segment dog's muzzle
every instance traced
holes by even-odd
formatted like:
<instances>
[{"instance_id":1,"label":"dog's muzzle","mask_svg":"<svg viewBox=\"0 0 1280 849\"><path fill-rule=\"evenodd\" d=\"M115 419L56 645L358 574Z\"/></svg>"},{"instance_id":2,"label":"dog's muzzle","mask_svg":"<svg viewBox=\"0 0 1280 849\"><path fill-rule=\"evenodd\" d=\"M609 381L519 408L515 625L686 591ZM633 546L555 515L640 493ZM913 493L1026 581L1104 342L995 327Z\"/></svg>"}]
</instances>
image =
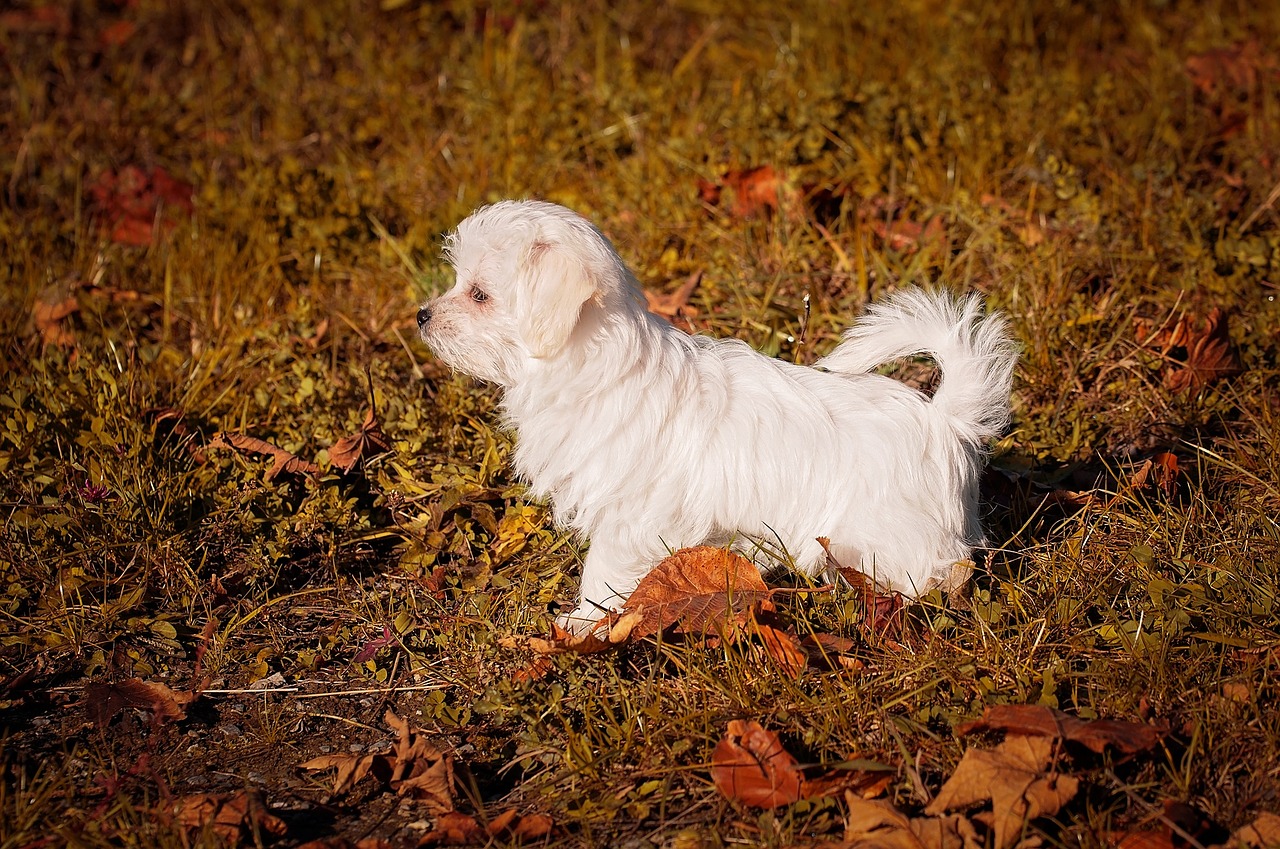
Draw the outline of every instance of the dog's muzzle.
<instances>
[{"instance_id":1,"label":"dog's muzzle","mask_svg":"<svg viewBox=\"0 0 1280 849\"><path fill-rule=\"evenodd\" d=\"M429 307L425 306L419 309L417 313L417 323L419 328L423 328L430 320L431 316L431 311Z\"/></svg>"}]
</instances>

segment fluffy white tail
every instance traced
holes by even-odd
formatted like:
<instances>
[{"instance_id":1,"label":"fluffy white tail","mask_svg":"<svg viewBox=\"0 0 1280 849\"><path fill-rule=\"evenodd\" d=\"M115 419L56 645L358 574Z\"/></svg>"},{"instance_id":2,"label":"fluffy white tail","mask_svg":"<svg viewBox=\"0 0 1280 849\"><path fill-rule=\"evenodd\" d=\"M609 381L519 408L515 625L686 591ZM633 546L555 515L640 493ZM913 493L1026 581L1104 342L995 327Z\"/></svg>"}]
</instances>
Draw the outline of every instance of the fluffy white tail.
<instances>
[{"instance_id":1,"label":"fluffy white tail","mask_svg":"<svg viewBox=\"0 0 1280 849\"><path fill-rule=\"evenodd\" d=\"M912 287L875 304L845 333L843 341L832 353L815 364L836 373L862 374L894 359L921 354L932 355L943 375L932 403L955 423L962 438L980 444L999 435L1009 423L1012 373L1019 352L1010 336L1002 314L985 314L981 297L975 293L960 297L944 291L931 292Z\"/></svg>"}]
</instances>

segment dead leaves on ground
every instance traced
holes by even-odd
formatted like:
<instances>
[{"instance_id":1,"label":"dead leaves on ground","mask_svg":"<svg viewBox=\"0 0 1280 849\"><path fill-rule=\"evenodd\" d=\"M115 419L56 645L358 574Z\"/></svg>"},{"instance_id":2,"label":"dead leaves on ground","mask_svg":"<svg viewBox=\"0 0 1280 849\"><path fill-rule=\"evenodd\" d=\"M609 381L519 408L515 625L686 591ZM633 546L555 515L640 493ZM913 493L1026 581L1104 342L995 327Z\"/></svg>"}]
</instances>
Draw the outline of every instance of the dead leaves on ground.
<instances>
[{"instance_id":1,"label":"dead leaves on ground","mask_svg":"<svg viewBox=\"0 0 1280 849\"><path fill-rule=\"evenodd\" d=\"M1214 307L1202 322L1193 314L1185 311L1171 322L1167 321L1158 326L1147 320L1138 320L1135 324L1135 336L1139 345L1155 351L1164 359L1162 382L1165 388L1174 392L1190 391L1195 394L1217 380L1237 374L1240 370L1240 363L1228 331L1228 319L1220 308Z\"/></svg>"},{"instance_id":2,"label":"dead leaves on ground","mask_svg":"<svg viewBox=\"0 0 1280 849\"><path fill-rule=\"evenodd\" d=\"M550 637L527 639L526 646L539 656L571 653L592 655L662 633L673 639L698 639L735 643L745 638L755 639L764 655L783 671L795 678L807 668L859 670L863 664L848 654L855 648L853 641L827 634L800 636L781 622L771 598L784 590L767 588L756 566L736 552L708 546L681 549L663 560L642 580L617 613L606 615L594 627L575 635L554 625ZM549 669L544 665L536 676L531 667L523 676L526 680L538 677ZM827 592L831 587L818 587L806 592ZM520 644L514 639L506 641L509 648Z\"/></svg>"},{"instance_id":3,"label":"dead leaves on ground","mask_svg":"<svg viewBox=\"0 0 1280 849\"><path fill-rule=\"evenodd\" d=\"M378 421L374 411L371 407L358 430L353 434L341 438L328 449L328 455L332 465L349 474L368 459L391 450L391 444Z\"/></svg>"},{"instance_id":4,"label":"dead leaves on ground","mask_svg":"<svg viewBox=\"0 0 1280 849\"><path fill-rule=\"evenodd\" d=\"M269 482L281 475L300 477L320 475L320 467L266 440L242 434L219 432L209 441L208 448L229 448L243 454L264 456L272 460L272 464L265 474L265 480Z\"/></svg>"},{"instance_id":5,"label":"dead leaves on ground","mask_svg":"<svg viewBox=\"0 0 1280 849\"><path fill-rule=\"evenodd\" d=\"M249 837L260 846L262 833L280 836L286 833L286 823L271 812L261 791L249 789L233 794L199 793L179 798L174 802L174 813L177 824L190 831L199 831L207 828L230 845L241 845L242 838Z\"/></svg>"},{"instance_id":6,"label":"dead leaves on ground","mask_svg":"<svg viewBox=\"0 0 1280 849\"><path fill-rule=\"evenodd\" d=\"M722 171L716 180L697 179L698 200L708 209L717 209L735 218L747 219L765 217L778 213L791 218L808 217L826 234L824 226L839 216L847 201L855 198L848 186L799 185L791 176L769 164L746 168L732 168ZM889 198L877 197L856 202L856 215L858 226L868 231L887 249L901 253L911 253L926 247L945 245L948 231L942 218L935 215L918 220L908 215L902 204Z\"/></svg>"},{"instance_id":7,"label":"dead leaves on ground","mask_svg":"<svg viewBox=\"0 0 1280 849\"><path fill-rule=\"evenodd\" d=\"M457 810L455 800L457 786L453 755L435 746L423 731L412 728L409 722L388 710L383 719L398 736L393 750L389 753L324 755L300 764L300 769L313 772L335 771L332 793L335 797L347 795L366 778L371 778L400 796L420 803L434 818L434 828L418 841L418 846L482 844L494 838L513 840L532 840L549 834L553 826L551 818L539 813L520 814L513 810L504 811L483 826L475 817Z\"/></svg>"},{"instance_id":8,"label":"dead leaves on ground","mask_svg":"<svg viewBox=\"0 0 1280 849\"><path fill-rule=\"evenodd\" d=\"M851 793L846 793L847 816L844 849L868 849L872 847L914 847L918 849L976 849L987 845L999 848L1039 845L1038 837L1026 835L1027 825L1038 818L1054 816L1081 791L1082 779L1064 770L1074 762L1063 743L1076 743L1097 754L1112 749L1128 755L1152 749L1167 732L1163 727L1116 720L1086 720L1038 705L1007 705L988 708L981 719L958 726L957 737L984 731L1009 732L1005 739L990 749L974 747L967 750L952 774L919 817L909 816L886 802L870 802Z\"/></svg>"},{"instance_id":9,"label":"dead leaves on ground","mask_svg":"<svg viewBox=\"0 0 1280 849\"><path fill-rule=\"evenodd\" d=\"M281 476L295 479L319 476L323 471L320 466L267 440L244 434L217 432L205 447L231 449L250 456L264 456L272 461L264 477L269 483ZM349 474L362 467L370 459L391 450L391 442L383 430L374 411L370 409L358 430L353 434L340 438L327 451L331 465L344 473Z\"/></svg>"},{"instance_id":10,"label":"dead leaves on ground","mask_svg":"<svg viewBox=\"0 0 1280 849\"><path fill-rule=\"evenodd\" d=\"M351 754L323 755L303 763L300 768L309 771L336 770L332 793L336 796L346 795L365 778L370 776L389 787L399 795L421 801L431 813L440 814L453 811L454 772L452 755L435 747L422 732L413 730L407 722L388 710L383 720L398 734L394 752L378 754Z\"/></svg>"},{"instance_id":11,"label":"dead leaves on ground","mask_svg":"<svg viewBox=\"0 0 1280 849\"><path fill-rule=\"evenodd\" d=\"M147 170L131 165L120 169L104 171L88 188L105 231L112 241L131 246L146 246L152 244L160 235L174 229L179 218L189 215L194 210L192 185L175 178L162 167Z\"/></svg>"},{"instance_id":12,"label":"dead leaves on ground","mask_svg":"<svg viewBox=\"0 0 1280 849\"><path fill-rule=\"evenodd\" d=\"M91 721L100 728L106 728L119 712L129 709L143 710L150 714L155 725L163 725L185 719L187 707L199 695L194 692L175 691L162 683L132 678L123 681L91 684L86 687L83 701Z\"/></svg>"},{"instance_id":13,"label":"dead leaves on ground","mask_svg":"<svg viewBox=\"0 0 1280 849\"><path fill-rule=\"evenodd\" d=\"M1096 753L1100 753L1109 748L1127 755L1150 750L1170 732L1166 726L1118 720L1084 720L1053 708L1035 705L995 705L987 708L981 718L956 726L956 736L965 736L985 731L999 731L1016 735L1053 738L1079 744Z\"/></svg>"},{"instance_id":14,"label":"dead leaves on ground","mask_svg":"<svg viewBox=\"0 0 1280 849\"><path fill-rule=\"evenodd\" d=\"M729 722L726 733L717 744L712 755L711 774L713 783L722 795L748 807L770 809L794 803L802 799L832 796L841 792L858 793L863 796L874 796L882 792L896 775L891 771L865 770L827 770L814 777L807 777L797 760L786 751L778 737L755 721L738 719Z\"/></svg>"}]
</instances>

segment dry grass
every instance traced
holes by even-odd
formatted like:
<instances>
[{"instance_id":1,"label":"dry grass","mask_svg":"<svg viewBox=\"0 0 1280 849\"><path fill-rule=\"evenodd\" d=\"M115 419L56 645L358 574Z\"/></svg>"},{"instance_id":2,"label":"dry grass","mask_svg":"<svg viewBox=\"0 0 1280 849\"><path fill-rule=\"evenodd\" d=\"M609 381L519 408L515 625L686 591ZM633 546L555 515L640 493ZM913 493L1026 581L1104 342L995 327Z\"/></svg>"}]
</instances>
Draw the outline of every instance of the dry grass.
<instances>
[{"instance_id":1,"label":"dry grass","mask_svg":"<svg viewBox=\"0 0 1280 849\"><path fill-rule=\"evenodd\" d=\"M1214 2L1193 7L911 2L847 11L838 4L587 3L101 3L5 11L0 26L0 154L5 182L0 210L0 505L1 846L217 844L215 834L186 835L168 813L176 796L257 786L290 826L283 845L333 833L411 841L428 817L374 788L327 802L322 781L295 768L315 753L390 744L382 713L390 706L457 750L471 811L545 810L561 844L624 846L796 845L841 834L841 802L815 800L764 814L735 808L713 790L705 767L728 718L754 717L778 732L803 762L871 758L898 770L889 797L918 806L961 757L949 726L995 702L1042 702L1085 715L1165 719L1175 732L1158 756L1098 768L1094 791L1042 827L1049 845L1098 845L1169 798L1193 803L1228 828L1279 807L1280 398L1277 394L1280 110L1276 21L1259 6ZM918 279L980 290L1011 315L1025 351L1017 376L1015 429L998 447L986 487L995 551L964 606L929 599L911 613L921 637L911 650L865 643L863 673L784 675L744 647L644 646L606 657L557 657L545 678L518 680L531 658L502 639L546 629L552 602L573 596L578 552L509 477L491 389L448 374L414 338L414 303L445 284L438 236L482 201L527 194L570 204L602 225L649 288L667 293L701 271L687 316L692 327L803 361L821 354L868 297ZM119 245L97 186L129 165L169 173L195 187L190 215L170 203L153 244ZM85 685L134 677L226 692L273 680L277 691L210 693L179 724L160 727L131 710L103 729L86 718ZM1136 319L1162 327L1224 309L1240 370L1202 386L1170 388L1189 352L1141 344ZM788 204L747 217L699 202L699 183L760 164L777 169ZM251 433L323 465L317 480L264 479L265 462L202 446L215 431ZM393 449L357 476L336 473L323 451L364 419L370 388ZM840 593L789 597L783 613L807 626L855 636L856 599ZM1173 486L1131 485L1133 473L1160 451L1177 456ZM75 312L42 327L36 313L69 300ZM802 200L824 189L838 193L834 205ZM804 296L814 311L800 344Z\"/></svg>"}]
</instances>

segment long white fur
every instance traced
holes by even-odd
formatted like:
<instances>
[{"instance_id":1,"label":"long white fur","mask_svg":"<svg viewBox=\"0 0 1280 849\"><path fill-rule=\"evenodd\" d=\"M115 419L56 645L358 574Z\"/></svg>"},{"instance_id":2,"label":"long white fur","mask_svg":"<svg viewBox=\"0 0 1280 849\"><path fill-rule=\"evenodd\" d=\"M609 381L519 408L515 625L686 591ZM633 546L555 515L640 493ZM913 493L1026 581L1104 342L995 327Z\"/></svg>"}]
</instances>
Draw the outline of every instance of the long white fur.
<instances>
[{"instance_id":1,"label":"long white fur","mask_svg":"<svg viewBox=\"0 0 1280 849\"><path fill-rule=\"evenodd\" d=\"M637 283L607 239L589 222L561 206L537 201L505 201L482 208L461 223L445 244L458 283L420 313L423 337L443 360L458 370L502 385L505 423L516 432L515 467L536 497L550 501L557 520L589 539L578 608L561 622L579 627L619 604L667 551L702 543L753 542L785 551L799 568L816 575L827 563L817 537L828 537L837 560L870 573L881 586L913 596L944 582L983 540L978 514L978 480L989 440L1007 426L1015 350L1002 315L985 315L980 297L907 289L873 306L814 369L764 357L742 342L687 335L647 311ZM933 398L870 370L888 360L919 353L931 354L942 369L942 380Z\"/></svg>"}]
</instances>

